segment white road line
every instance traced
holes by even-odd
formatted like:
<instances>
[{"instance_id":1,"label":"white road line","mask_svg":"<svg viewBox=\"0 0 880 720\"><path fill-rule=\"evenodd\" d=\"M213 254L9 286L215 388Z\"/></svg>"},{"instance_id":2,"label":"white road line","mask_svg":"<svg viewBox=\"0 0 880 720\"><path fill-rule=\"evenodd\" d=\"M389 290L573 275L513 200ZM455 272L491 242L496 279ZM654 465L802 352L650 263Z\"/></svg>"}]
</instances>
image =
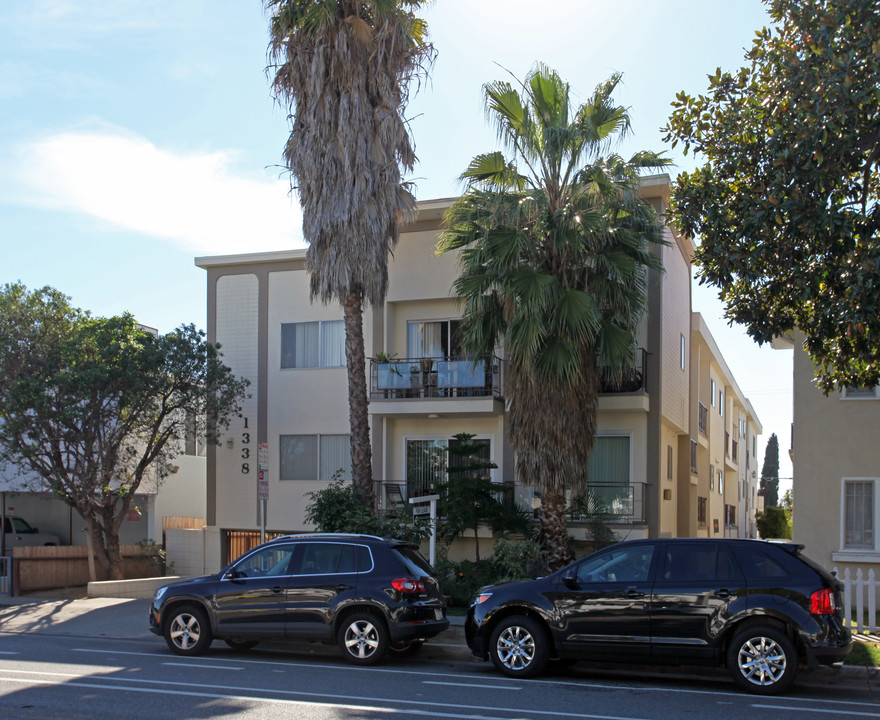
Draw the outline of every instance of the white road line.
<instances>
[{"instance_id":1,"label":"white road line","mask_svg":"<svg viewBox=\"0 0 880 720\"><path fill-rule=\"evenodd\" d=\"M368 709L378 712L406 713L438 717L461 718L484 720L489 716L454 713L448 711L487 711L505 714L499 717L520 717L524 714L559 718L568 717L578 720L645 720L641 718L617 715L604 715L532 709L445 703L440 705L435 701L424 701L395 698L382 698L277 689L212 685L199 685L206 690L230 691L213 693L203 692L193 692L191 683L100 676L99 682L89 682L87 677L76 674L42 672L26 670L4 670L8 673L65 678L73 678L75 681L0 677L0 681L68 686L191 696L270 702L284 702L327 707L341 707L364 710L363 706L349 704L357 701L367 703L389 703L399 706L429 706L429 710L390 708L374 706ZM313 697L317 695L342 702L338 704L255 697L251 695L240 696L231 694L238 691L261 692L276 695L299 697ZM155 688L131 687L99 684L117 680L121 683L160 685ZM166 686L182 687L182 690L170 690Z\"/></svg>"},{"instance_id":2,"label":"white road line","mask_svg":"<svg viewBox=\"0 0 880 720\"><path fill-rule=\"evenodd\" d=\"M561 680L551 678L533 679L528 682L564 687L612 690L622 690L634 692L700 695L709 695L715 697L729 697L741 701L744 696L743 692L736 690L727 691L720 689L702 690L683 688L673 688L647 684L652 678L633 678L631 685L624 685L598 682ZM231 659L212 657L211 662L263 665L281 665L286 668L297 667L358 672L389 674L418 675L436 677L438 673L436 669L416 670L407 670L390 668L363 667L346 664L322 663L305 663L294 660L286 661L255 660L239 658ZM811 703L820 703L834 706L839 705L877 707L876 703L821 699L817 698L800 698L798 702ZM479 674L443 673L442 677L465 679L491 679L497 682L522 682L498 675L494 676ZM144 657L145 652L99 650L90 648L74 648L76 652L128 655ZM162 657L164 652L146 653L151 656Z\"/></svg>"},{"instance_id":3,"label":"white road line","mask_svg":"<svg viewBox=\"0 0 880 720\"><path fill-rule=\"evenodd\" d=\"M878 711L870 712L861 712L837 709L831 709L813 708L801 706L779 705L769 705L753 704L752 707L764 709L783 710L806 713L827 714L869 717L877 719L878 715Z\"/></svg>"},{"instance_id":4,"label":"white road line","mask_svg":"<svg viewBox=\"0 0 880 720\"><path fill-rule=\"evenodd\" d=\"M205 665L192 663L174 662L163 662L162 665L193 668L220 670L233 670L240 671L245 669L242 667L232 667L216 665Z\"/></svg>"},{"instance_id":5,"label":"white road line","mask_svg":"<svg viewBox=\"0 0 880 720\"><path fill-rule=\"evenodd\" d=\"M508 687L495 684L491 685L474 683L459 683L435 681L422 681L422 684L433 685L450 686L466 688L486 688L496 690L511 690L518 691L522 689L522 687L516 686Z\"/></svg>"}]
</instances>

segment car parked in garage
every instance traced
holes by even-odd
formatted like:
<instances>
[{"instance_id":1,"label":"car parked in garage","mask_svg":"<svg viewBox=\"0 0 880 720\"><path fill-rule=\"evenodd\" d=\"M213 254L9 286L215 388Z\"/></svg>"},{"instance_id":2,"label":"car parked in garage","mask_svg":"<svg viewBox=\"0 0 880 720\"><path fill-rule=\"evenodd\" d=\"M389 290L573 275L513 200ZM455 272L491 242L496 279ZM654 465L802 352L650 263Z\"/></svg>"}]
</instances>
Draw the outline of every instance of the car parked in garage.
<instances>
[{"instance_id":1,"label":"car parked in garage","mask_svg":"<svg viewBox=\"0 0 880 720\"><path fill-rule=\"evenodd\" d=\"M235 649L250 649L261 641L305 638L337 643L344 657L354 663L368 665L378 663L387 653L406 655L416 652L426 640L447 629L446 607L434 569L412 543L366 535L330 534L287 535L254 548L215 575L173 583L157 589L150 610L150 630L165 637L168 647L178 655L199 655L206 651L214 638L219 638Z\"/></svg>"},{"instance_id":2,"label":"car parked in garage","mask_svg":"<svg viewBox=\"0 0 880 720\"><path fill-rule=\"evenodd\" d=\"M23 518L16 516L8 515L4 517L5 548L32 546L56 546L61 544L58 536L50 533L40 532L38 528L32 526Z\"/></svg>"},{"instance_id":3,"label":"car parked in garage","mask_svg":"<svg viewBox=\"0 0 880 720\"><path fill-rule=\"evenodd\" d=\"M491 660L497 669L507 676L525 678L539 675L552 659L726 665L736 685L757 694L777 694L792 685L800 663L812 667L842 660L851 649L851 634L842 619L841 585L834 576L804 556L800 545L750 539L642 539L616 544L584 558L544 578L481 588L471 605L465 627L467 643L475 657Z\"/></svg>"}]
</instances>

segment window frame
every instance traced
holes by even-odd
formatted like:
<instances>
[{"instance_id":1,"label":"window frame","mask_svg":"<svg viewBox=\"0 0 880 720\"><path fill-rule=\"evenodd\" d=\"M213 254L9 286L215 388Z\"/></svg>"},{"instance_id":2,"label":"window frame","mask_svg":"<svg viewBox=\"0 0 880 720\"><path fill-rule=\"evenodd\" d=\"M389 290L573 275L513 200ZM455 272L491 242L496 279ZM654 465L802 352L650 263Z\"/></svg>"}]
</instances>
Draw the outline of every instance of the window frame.
<instances>
[{"instance_id":1,"label":"window frame","mask_svg":"<svg viewBox=\"0 0 880 720\"><path fill-rule=\"evenodd\" d=\"M321 482L326 483L332 481L332 475L340 468L334 468L327 478L322 477L321 446L322 438L329 437L348 437L350 442L350 434L344 433L302 433L291 432L278 434L278 481L284 483ZM284 467L282 451L282 441L283 437L300 437L315 438L316 457L315 458L316 476L312 478L303 478L283 477L282 468ZM342 477L347 481L351 481L351 469L350 463Z\"/></svg>"},{"instance_id":2,"label":"window frame","mask_svg":"<svg viewBox=\"0 0 880 720\"><path fill-rule=\"evenodd\" d=\"M880 525L880 499L877 498L880 491L880 477L842 477L841 481L840 526L839 549L831 555L833 560L848 561L856 561L858 556L871 556L864 559L875 563L880 552L880 538L878 538L878 525ZM872 483L872 492L873 512L871 516L872 521L873 547L846 546L846 491L849 483Z\"/></svg>"},{"instance_id":3,"label":"window frame","mask_svg":"<svg viewBox=\"0 0 880 720\"><path fill-rule=\"evenodd\" d=\"M280 323L281 328L279 336L279 371L326 369L345 368L347 363L330 365L326 363L324 348L324 340L325 326L341 324L343 328L342 343L342 357L345 358L345 342L344 319L326 319L324 320L306 320ZM284 366L284 326L313 325L318 325L317 336L318 365L293 366Z\"/></svg>"},{"instance_id":4,"label":"window frame","mask_svg":"<svg viewBox=\"0 0 880 720\"><path fill-rule=\"evenodd\" d=\"M868 400L868 401L880 399L880 385L878 385L873 387L873 394L868 393L869 388L862 388L860 389L866 392L860 392L850 395L851 389L858 390L852 386L845 386L841 388L841 400L853 401Z\"/></svg>"}]
</instances>

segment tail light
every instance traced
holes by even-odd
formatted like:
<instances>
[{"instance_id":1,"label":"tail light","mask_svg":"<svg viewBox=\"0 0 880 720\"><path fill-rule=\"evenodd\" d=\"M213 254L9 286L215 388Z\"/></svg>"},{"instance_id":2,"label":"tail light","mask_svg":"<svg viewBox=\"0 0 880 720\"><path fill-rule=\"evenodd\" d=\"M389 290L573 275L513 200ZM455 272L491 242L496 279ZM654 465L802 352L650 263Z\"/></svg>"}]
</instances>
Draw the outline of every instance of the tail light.
<instances>
[{"instance_id":1,"label":"tail light","mask_svg":"<svg viewBox=\"0 0 880 720\"><path fill-rule=\"evenodd\" d=\"M833 615L836 611L834 596L831 589L826 588L812 593L811 598L811 613L818 615Z\"/></svg>"},{"instance_id":2,"label":"tail light","mask_svg":"<svg viewBox=\"0 0 880 720\"><path fill-rule=\"evenodd\" d=\"M411 578L403 577L401 578L396 578L391 581L391 584L394 589L405 594L420 594L426 592L426 587L423 581Z\"/></svg>"}]
</instances>

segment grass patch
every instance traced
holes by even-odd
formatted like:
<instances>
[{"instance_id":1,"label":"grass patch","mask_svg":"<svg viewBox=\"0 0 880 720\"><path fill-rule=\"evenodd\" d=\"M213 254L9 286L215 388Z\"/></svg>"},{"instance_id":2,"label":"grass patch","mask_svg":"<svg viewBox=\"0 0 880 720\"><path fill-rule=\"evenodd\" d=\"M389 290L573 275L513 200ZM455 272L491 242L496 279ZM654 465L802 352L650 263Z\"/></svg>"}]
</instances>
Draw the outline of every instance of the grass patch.
<instances>
[{"instance_id":1,"label":"grass patch","mask_svg":"<svg viewBox=\"0 0 880 720\"><path fill-rule=\"evenodd\" d=\"M858 642L854 642L852 651L844 661L845 664L852 665L874 667L880 666L880 644Z\"/></svg>"}]
</instances>

